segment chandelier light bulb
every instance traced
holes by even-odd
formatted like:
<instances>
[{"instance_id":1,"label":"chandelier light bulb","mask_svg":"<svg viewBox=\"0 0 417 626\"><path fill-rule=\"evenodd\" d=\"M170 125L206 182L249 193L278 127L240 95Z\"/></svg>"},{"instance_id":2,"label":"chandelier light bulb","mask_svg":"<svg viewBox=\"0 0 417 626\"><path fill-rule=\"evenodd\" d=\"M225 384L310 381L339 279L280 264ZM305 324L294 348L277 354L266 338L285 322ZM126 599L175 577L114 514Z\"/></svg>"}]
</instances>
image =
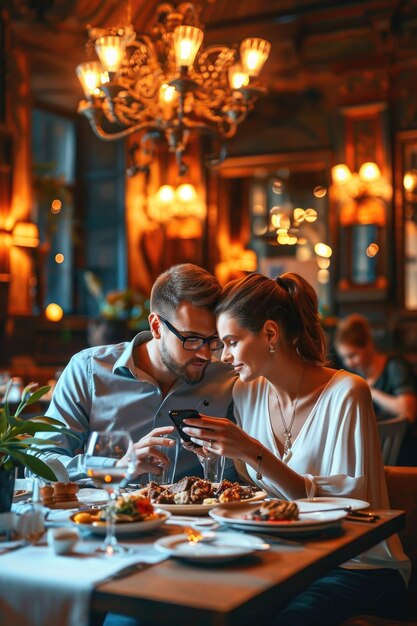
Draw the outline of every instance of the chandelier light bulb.
<instances>
[{"instance_id":1,"label":"chandelier light bulb","mask_svg":"<svg viewBox=\"0 0 417 626\"><path fill-rule=\"evenodd\" d=\"M159 97L161 102L167 104L171 104L174 100L176 94L176 90L174 86L165 83L161 85L159 92Z\"/></svg>"},{"instance_id":2,"label":"chandelier light bulb","mask_svg":"<svg viewBox=\"0 0 417 626\"><path fill-rule=\"evenodd\" d=\"M199 49L202 43L204 34L202 30L194 26L180 25L175 28L173 36L173 41L176 64L178 68L184 67L188 68L192 66Z\"/></svg>"},{"instance_id":3,"label":"chandelier light bulb","mask_svg":"<svg viewBox=\"0 0 417 626\"><path fill-rule=\"evenodd\" d=\"M366 162L361 165L359 172L359 177L362 181L367 182L374 182L381 178L381 172L377 164L373 162Z\"/></svg>"},{"instance_id":4,"label":"chandelier light bulb","mask_svg":"<svg viewBox=\"0 0 417 626\"><path fill-rule=\"evenodd\" d=\"M96 54L98 55L102 65L108 72L114 73L120 68L125 54L125 42L122 37L109 35L98 38L95 43Z\"/></svg>"},{"instance_id":5,"label":"chandelier light bulb","mask_svg":"<svg viewBox=\"0 0 417 626\"><path fill-rule=\"evenodd\" d=\"M243 40L240 47L240 52L242 67L250 77L258 76L270 53L271 45L269 41L258 38L248 38Z\"/></svg>"},{"instance_id":6,"label":"chandelier light bulb","mask_svg":"<svg viewBox=\"0 0 417 626\"><path fill-rule=\"evenodd\" d=\"M102 82L101 78L103 73L103 69L101 65L97 60L92 62L87 62L79 64L76 69L76 73L84 92L85 96L89 98L100 95L100 89Z\"/></svg>"},{"instance_id":7,"label":"chandelier light bulb","mask_svg":"<svg viewBox=\"0 0 417 626\"><path fill-rule=\"evenodd\" d=\"M250 80L248 73L243 71L241 64L234 64L229 68L228 72L229 84L232 89L239 89L248 85Z\"/></svg>"},{"instance_id":8,"label":"chandelier light bulb","mask_svg":"<svg viewBox=\"0 0 417 626\"><path fill-rule=\"evenodd\" d=\"M344 184L348 182L351 178L352 174L348 166L344 164L338 164L331 168L331 173L334 184Z\"/></svg>"}]
</instances>

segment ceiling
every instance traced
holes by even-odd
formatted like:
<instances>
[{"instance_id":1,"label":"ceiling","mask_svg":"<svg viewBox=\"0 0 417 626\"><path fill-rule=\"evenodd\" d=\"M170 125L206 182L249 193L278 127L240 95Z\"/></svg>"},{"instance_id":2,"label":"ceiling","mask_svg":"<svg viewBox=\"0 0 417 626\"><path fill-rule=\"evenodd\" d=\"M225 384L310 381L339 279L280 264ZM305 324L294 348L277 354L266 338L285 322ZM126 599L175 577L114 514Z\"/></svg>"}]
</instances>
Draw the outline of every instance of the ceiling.
<instances>
[{"instance_id":1,"label":"ceiling","mask_svg":"<svg viewBox=\"0 0 417 626\"><path fill-rule=\"evenodd\" d=\"M401 63L403 58L412 59L417 65L417 54L414 50L417 31L417 0L291 0L198 0L194 3L201 7L200 20L205 27L205 43L222 43L231 45L249 36L260 36L271 40L272 51L261 76L271 94L293 93L326 85L332 75L339 78L364 66L375 68ZM86 26L110 27L127 21L129 0L14 0L9 11L11 20L13 44L27 51L31 66L33 98L35 102L74 113L83 93L74 72L75 66L88 58L85 45L87 40ZM143 32L152 21L157 3L151 0L130 0L132 19L136 32Z\"/></svg>"}]
</instances>

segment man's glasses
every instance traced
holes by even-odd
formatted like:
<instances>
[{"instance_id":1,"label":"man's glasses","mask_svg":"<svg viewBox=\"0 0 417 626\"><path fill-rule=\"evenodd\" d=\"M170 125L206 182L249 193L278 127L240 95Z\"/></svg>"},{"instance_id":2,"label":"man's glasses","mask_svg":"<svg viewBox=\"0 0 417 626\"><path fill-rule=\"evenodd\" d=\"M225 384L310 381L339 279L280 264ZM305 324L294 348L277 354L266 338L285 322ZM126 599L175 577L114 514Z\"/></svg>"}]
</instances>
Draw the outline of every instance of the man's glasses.
<instances>
[{"instance_id":1,"label":"man's glasses","mask_svg":"<svg viewBox=\"0 0 417 626\"><path fill-rule=\"evenodd\" d=\"M182 343L184 350L194 351L198 350L204 346L204 345L208 344L211 351L215 351L223 348L223 343L219 337L213 335L205 338L197 336L185 336L180 333L173 325L161 316L159 315L160 320L163 322L170 332L172 332Z\"/></svg>"}]
</instances>

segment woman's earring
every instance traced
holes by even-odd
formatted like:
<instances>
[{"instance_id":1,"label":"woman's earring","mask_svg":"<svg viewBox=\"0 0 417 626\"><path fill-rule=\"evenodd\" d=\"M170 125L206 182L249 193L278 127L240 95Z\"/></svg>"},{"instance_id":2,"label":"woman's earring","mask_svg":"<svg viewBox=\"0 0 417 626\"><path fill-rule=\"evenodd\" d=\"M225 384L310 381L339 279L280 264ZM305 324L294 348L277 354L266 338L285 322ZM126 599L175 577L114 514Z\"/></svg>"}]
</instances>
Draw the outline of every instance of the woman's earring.
<instances>
[{"instance_id":1,"label":"woman's earring","mask_svg":"<svg viewBox=\"0 0 417 626\"><path fill-rule=\"evenodd\" d=\"M275 353L275 348L273 344L269 344L269 351L271 355Z\"/></svg>"}]
</instances>

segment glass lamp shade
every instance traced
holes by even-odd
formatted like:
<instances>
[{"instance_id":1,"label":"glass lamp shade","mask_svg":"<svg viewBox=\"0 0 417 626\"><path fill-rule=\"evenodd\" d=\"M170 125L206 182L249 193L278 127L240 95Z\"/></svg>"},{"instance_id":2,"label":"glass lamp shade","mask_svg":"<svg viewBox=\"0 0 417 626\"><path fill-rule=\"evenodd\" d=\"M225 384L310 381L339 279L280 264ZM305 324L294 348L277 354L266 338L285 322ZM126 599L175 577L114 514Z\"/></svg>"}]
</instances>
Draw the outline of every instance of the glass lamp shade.
<instances>
[{"instance_id":1,"label":"glass lamp shade","mask_svg":"<svg viewBox=\"0 0 417 626\"><path fill-rule=\"evenodd\" d=\"M258 76L262 69L264 64L268 58L271 47L270 41L258 38L248 38L243 40L240 47L240 54L242 66L244 70L251 77Z\"/></svg>"},{"instance_id":2,"label":"glass lamp shade","mask_svg":"<svg viewBox=\"0 0 417 626\"><path fill-rule=\"evenodd\" d=\"M173 35L173 44L177 68L184 67L189 68L193 63L203 40L203 31L196 27L185 25L180 25L175 28Z\"/></svg>"},{"instance_id":3,"label":"glass lamp shade","mask_svg":"<svg viewBox=\"0 0 417 626\"><path fill-rule=\"evenodd\" d=\"M125 42L123 38L118 36L104 36L97 39L95 43L95 49L103 67L109 72L115 73L121 66L125 52Z\"/></svg>"},{"instance_id":4,"label":"glass lamp shade","mask_svg":"<svg viewBox=\"0 0 417 626\"><path fill-rule=\"evenodd\" d=\"M84 92L85 96L88 98L92 96L99 96L101 84L108 81L107 73L103 71L103 68L98 60L92 62L87 62L79 64L76 69L76 73Z\"/></svg>"}]
</instances>

